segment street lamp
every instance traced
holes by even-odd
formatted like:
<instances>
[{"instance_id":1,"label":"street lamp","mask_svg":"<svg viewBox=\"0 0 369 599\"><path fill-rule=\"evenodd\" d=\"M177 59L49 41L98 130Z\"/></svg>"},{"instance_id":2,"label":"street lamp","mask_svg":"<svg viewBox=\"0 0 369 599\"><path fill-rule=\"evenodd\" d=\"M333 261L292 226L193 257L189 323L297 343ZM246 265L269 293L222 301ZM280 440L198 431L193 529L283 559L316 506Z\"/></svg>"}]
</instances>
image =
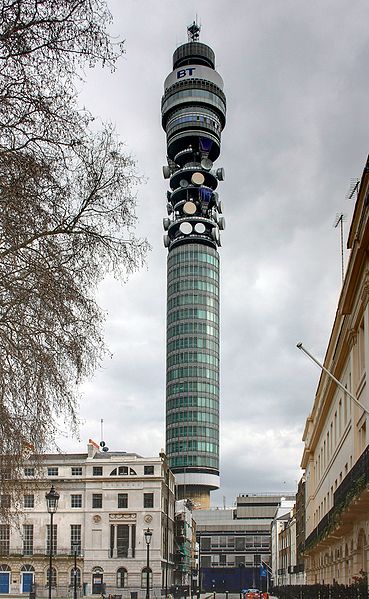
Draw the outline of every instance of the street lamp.
<instances>
[{"instance_id":1,"label":"street lamp","mask_svg":"<svg viewBox=\"0 0 369 599\"><path fill-rule=\"evenodd\" d=\"M49 492L45 494L46 501L47 505L47 509L50 514L50 527L49 550L49 569L48 592L48 598L51 599L52 581L52 564L53 542L53 518L54 514L57 510L58 505L58 501L60 496L55 489L53 484Z\"/></svg>"},{"instance_id":2,"label":"street lamp","mask_svg":"<svg viewBox=\"0 0 369 599\"><path fill-rule=\"evenodd\" d=\"M150 572L149 553L149 549L152 537L152 531L148 528L144 531L144 535L147 547L147 554L146 575L146 599L150 599Z\"/></svg>"},{"instance_id":3,"label":"street lamp","mask_svg":"<svg viewBox=\"0 0 369 599\"><path fill-rule=\"evenodd\" d=\"M79 549L79 544L78 542L74 542L73 544L72 542L72 548L74 556L73 580L73 599L77 599L77 552Z\"/></svg>"}]
</instances>

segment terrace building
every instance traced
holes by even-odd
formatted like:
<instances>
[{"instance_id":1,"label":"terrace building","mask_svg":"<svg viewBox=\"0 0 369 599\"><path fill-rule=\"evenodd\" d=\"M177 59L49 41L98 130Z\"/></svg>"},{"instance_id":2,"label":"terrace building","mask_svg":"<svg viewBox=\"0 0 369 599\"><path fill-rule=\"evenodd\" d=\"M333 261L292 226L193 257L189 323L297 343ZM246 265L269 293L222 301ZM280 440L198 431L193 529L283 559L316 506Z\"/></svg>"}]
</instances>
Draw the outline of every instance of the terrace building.
<instances>
[{"instance_id":1,"label":"terrace building","mask_svg":"<svg viewBox=\"0 0 369 599\"><path fill-rule=\"evenodd\" d=\"M369 531L369 462L368 431L369 389L366 379L369 373L369 158L358 186L358 193L348 238L347 246L351 252L323 365L341 384L337 384L325 371L321 374L311 412L307 419L303 438L305 445L301 466L305 469L305 485L306 537L304 551L307 583L333 583L350 584L369 571L368 553Z\"/></svg>"}]
</instances>

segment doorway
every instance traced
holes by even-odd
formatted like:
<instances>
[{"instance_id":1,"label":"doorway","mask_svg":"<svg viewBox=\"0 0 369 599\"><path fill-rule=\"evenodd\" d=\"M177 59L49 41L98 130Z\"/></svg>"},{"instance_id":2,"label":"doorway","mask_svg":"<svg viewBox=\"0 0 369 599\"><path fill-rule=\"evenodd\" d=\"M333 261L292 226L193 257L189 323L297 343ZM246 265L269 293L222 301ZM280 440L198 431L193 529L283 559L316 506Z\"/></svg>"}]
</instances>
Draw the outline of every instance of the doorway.
<instances>
[{"instance_id":1,"label":"doorway","mask_svg":"<svg viewBox=\"0 0 369 599\"><path fill-rule=\"evenodd\" d=\"M100 595L104 592L103 577L103 573L101 572L94 572L92 575L92 594L95 594Z\"/></svg>"}]
</instances>

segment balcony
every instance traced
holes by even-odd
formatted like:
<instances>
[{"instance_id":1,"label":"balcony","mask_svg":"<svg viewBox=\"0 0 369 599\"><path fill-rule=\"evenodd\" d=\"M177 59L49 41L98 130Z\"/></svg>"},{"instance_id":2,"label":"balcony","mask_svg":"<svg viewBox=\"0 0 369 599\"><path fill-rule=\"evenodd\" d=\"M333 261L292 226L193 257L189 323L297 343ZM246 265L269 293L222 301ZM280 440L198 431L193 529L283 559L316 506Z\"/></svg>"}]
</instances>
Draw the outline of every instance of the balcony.
<instances>
[{"instance_id":1,"label":"balcony","mask_svg":"<svg viewBox=\"0 0 369 599\"><path fill-rule=\"evenodd\" d=\"M369 489L366 488L369 481L369 445L365 450L334 493L334 504L330 511L321 519L317 526L307 538L305 542L305 553L307 554L311 548L318 545L323 546L332 544L332 538L345 534L352 528L352 523L361 516L365 516L369 510Z\"/></svg>"}]
</instances>

